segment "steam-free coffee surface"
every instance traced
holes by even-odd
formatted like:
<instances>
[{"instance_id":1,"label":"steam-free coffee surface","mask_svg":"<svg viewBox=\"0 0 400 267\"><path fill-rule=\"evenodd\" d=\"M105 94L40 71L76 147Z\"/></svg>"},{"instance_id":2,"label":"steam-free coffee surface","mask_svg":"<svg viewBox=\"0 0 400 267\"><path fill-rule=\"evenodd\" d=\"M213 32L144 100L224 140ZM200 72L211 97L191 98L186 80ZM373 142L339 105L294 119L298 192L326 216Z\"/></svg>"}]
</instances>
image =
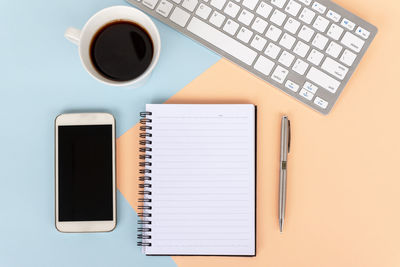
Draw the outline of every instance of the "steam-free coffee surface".
<instances>
[{"instance_id":1,"label":"steam-free coffee surface","mask_svg":"<svg viewBox=\"0 0 400 267\"><path fill-rule=\"evenodd\" d=\"M143 74L152 61L153 53L153 43L148 33L140 26L134 23L126 21L117 21L104 26L97 32L92 41L90 51L92 62L97 70L104 76L109 79L117 81L126 81L134 79Z\"/></svg>"}]
</instances>

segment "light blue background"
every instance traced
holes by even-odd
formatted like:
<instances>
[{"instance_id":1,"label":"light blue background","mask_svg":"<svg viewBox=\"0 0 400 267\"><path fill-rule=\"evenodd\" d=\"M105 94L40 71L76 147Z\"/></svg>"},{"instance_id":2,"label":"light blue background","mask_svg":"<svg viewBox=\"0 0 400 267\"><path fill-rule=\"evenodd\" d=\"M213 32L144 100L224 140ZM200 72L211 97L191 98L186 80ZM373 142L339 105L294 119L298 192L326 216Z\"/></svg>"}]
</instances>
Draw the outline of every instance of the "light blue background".
<instances>
[{"instance_id":1,"label":"light blue background","mask_svg":"<svg viewBox=\"0 0 400 267\"><path fill-rule=\"evenodd\" d=\"M118 226L112 233L80 234L64 234L57 232L54 226L54 169L53 165L54 137L54 118L61 113L75 111L105 111L113 113L117 121L117 136L121 135L138 121L138 112L144 109L144 103L161 103L173 95L218 60L220 57L157 21L162 41L162 50L160 60L149 82L141 88L130 90L110 87L97 82L86 73L80 63L77 47L65 40L63 34L68 25L81 28L90 16L103 8L115 5L128 5L124 2L113 0L62 0L38 0L30 1L0 0L0 119L1 123L0 138L0 267L34 266L176 266L170 257L144 257L136 245L136 214L119 192L118 195Z\"/></svg>"}]
</instances>

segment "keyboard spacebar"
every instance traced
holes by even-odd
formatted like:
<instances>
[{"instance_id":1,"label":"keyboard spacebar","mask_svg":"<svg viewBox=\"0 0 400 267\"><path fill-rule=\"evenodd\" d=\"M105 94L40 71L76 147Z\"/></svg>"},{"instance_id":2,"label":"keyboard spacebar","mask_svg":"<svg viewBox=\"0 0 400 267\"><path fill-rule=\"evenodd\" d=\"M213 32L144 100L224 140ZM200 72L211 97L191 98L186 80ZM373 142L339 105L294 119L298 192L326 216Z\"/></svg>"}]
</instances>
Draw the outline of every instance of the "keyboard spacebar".
<instances>
[{"instance_id":1,"label":"keyboard spacebar","mask_svg":"<svg viewBox=\"0 0 400 267\"><path fill-rule=\"evenodd\" d=\"M189 24L187 28L189 31L215 46L224 51L248 65L251 65L255 59L258 54L244 45L211 26L195 17L193 17Z\"/></svg>"}]
</instances>

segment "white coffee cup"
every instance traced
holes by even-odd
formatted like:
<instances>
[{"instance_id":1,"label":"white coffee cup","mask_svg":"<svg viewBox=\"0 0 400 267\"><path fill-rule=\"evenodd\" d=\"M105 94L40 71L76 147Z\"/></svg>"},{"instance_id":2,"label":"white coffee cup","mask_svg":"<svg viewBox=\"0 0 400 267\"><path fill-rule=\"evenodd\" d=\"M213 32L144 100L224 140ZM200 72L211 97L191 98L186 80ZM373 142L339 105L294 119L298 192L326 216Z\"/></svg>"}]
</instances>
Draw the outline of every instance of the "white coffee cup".
<instances>
[{"instance_id":1,"label":"white coffee cup","mask_svg":"<svg viewBox=\"0 0 400 267\"><path fill-rule=\"evenodd\" d=\"M82 30L70 27L66 31L64 35L66 39L79 46L79 53L81 61L86 70L90 74L96 79L106 84L116 86L124 86L137 87L141 85L150 77L151 73L158 61L161 48L161 42L158 30L152 20L144 13L134 8L126 6L114 6L101 10L90 18L85 25ZM95 34L104 26L112 22L120 20L123 21L130 21L139 25L147 31L153 42L153 57L151 62L147 69L140 76L128 81L117 81L109 79L105 77L97 71L92 62L90 55L90 48L91 42Z\"/></svg>"}]
</instances>

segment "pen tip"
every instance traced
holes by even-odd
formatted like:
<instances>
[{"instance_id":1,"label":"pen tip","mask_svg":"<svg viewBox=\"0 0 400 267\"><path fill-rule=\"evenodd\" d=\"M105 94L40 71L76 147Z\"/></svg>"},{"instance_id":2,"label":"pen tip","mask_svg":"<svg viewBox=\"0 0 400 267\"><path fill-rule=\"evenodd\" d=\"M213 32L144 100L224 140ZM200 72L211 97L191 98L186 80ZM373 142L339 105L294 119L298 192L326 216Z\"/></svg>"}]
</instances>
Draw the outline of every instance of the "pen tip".
<instances>
[{"instance_id":1,"label":"pen tip","mask_svg":"<svg viewBox=\"0 0 400 267\"><path fill-rule=\"evenodd\" d=\"M279 221L280 231L282 234L283 230L283 219L281 219Z\"/></svg>"}]
</instances>

